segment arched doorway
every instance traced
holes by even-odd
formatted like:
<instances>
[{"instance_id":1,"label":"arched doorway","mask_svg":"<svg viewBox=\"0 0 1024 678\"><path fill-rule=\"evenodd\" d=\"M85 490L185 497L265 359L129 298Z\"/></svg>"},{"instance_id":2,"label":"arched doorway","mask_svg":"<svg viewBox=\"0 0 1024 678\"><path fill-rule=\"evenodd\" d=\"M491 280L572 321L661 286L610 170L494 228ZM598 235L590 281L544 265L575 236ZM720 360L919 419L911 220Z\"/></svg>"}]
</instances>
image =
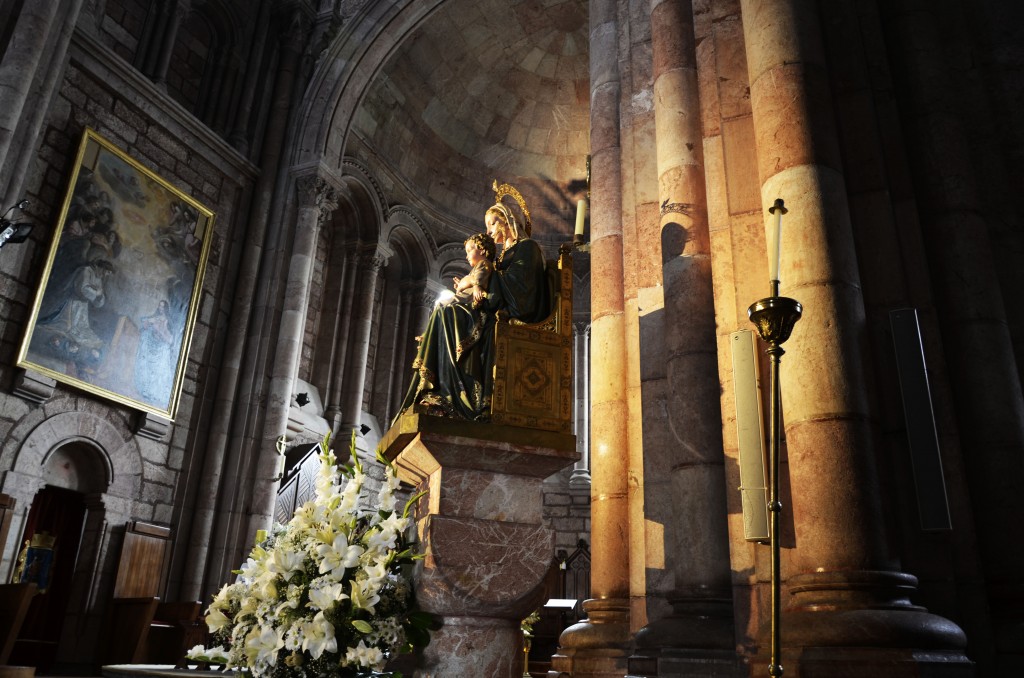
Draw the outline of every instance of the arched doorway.
<instances>
[{"instance_id":1,"label":"arched doorway","mask_svg":"<svg viewBox=\"0 0 1024 678\"><path fill-rule=\"evenodd\" d=\"M72 590L76 564L87 513L88 497L103 492L108 484L107 471L97 450L86 443L75 441L56 448L43 462L43 485L34 496L20 541L19 556L14 575L15 581L34 581L39 587L21 629L9 661L15 665L34 666L41 672L48 671L57 656L58 645Z\"/></svg>"}]
</instances>

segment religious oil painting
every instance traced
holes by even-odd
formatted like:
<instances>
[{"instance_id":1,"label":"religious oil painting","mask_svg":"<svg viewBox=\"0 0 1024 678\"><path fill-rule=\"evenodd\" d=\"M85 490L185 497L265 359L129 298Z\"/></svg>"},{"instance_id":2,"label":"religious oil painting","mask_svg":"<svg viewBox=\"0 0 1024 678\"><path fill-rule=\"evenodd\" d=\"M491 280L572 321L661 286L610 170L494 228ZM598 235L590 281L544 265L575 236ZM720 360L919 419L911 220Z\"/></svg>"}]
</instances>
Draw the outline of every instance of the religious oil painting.
<instances>
[{"instance_id":1,"label":"religious oil painting","mask_svg":"<svg viewBox=\"0 0 1024 678\"><path fill-rule=\"evenodd\" d=\"M213 232L214 214L90 129L84 133L19 358L19 365L86 391L149 412L174 419L191 335L197 312L203 274Z\"/></svg>"}]
</instances>

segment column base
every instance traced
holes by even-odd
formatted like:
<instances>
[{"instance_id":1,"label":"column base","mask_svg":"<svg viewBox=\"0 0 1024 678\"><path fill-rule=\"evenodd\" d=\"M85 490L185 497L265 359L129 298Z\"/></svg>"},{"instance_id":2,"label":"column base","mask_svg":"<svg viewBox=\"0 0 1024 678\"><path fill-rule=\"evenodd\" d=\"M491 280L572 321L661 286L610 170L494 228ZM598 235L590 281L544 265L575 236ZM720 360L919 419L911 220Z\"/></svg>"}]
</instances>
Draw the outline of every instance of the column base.
<instances>
[{"instance_id":1,"label":"column base","mask_svg":"<svg viewBox=\"0 0 1024 678\"><path fill-rule=\"evenodd\" d=\"M690 649L684 650L664 649L655 656L648 656L638 653L629 658L627 678L745 678L748 674L749 669L738 657L735 651L707 650Z\"/></svg>"},{"instance_id":2,"label":"column base","mask_svg":"<svg viewBox=\"0 0 1024 678\"><path fill-rule=\"evenodd\" d=\"M958 653L937 652L897 649L867 648L829 648L810 648L782 649L782 664L786 678L862 678L867 675L876 678L975 678L974 664ZM759 655L751 660L750 678L769 678L768 668L769 660L768 655Z\"/></svg>"},{"instance_id":3,"label":"column base","mask_svg":"<svg viewBox=\"0 0 1024 678\"><path fill-rule=\"evenodd\" d=\"M638 632L635 637L636 649L628 661L628 678L668 677L707 678L737 678L747 675L747 670L735 651L735 632L731 598L722 596L714 597L704 591L688 597L678 596L670 599L673 609L671 614L649 624Z\"/></svg>"},{"instance_id":4,"label":"column base","mask_svg":"<svg viewBox=\"0 0 1024 678\"><path fill-rule=\"evenodd\" d=\"M794 602L781 614L782 665L786 675L807 678L841 678L866 675L890 677L933 676L945 678L968 678L975 675L974 664L965 656L966 636L956 624L909 602L909 595L916 589L917 581L912 575L889 571L853 571L803 574L791 577L787 583ZM760 651L753 661L751 676L768 677L770 624L766 623L760 634Z\"/></svg>"},{"instance_id":5,"label":"column base","mask_svg":"<svg viewBox=\"0 0 1024 678\"><path fill-rule=\"evenodd\" d=\"M582 606L588 618L569 627L562 632L557 653L553 656L548 678L561 678L568 675L574 678L621 678L626 674L628 660L632 647L629 629L629 601L625 599L586 600Z\"/></svg>"}]
</instances>

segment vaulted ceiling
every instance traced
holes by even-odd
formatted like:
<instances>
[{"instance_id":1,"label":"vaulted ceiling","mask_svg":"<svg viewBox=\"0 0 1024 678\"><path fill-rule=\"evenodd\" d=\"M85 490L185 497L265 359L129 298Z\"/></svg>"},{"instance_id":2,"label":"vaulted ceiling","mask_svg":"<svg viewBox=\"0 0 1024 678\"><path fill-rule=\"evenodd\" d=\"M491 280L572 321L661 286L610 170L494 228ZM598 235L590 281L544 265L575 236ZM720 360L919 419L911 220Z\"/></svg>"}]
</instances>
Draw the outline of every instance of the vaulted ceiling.
<instances>
[{"instance_id":1,"label":"vaulted ceiling","mask_svg":"<svg viewBox=\"0 0 1024 678\"><path fill-rule=\"evenodd\" d=\"M542 191L545 198L530 206L542 222L563 221L565 211L579 195L589 149L589 32L586 0L449 0L421 23L400 45L373 81L355 117L353 131L395 177L431 205L479 222L492 177L532 185L531 192ZM547 230L565 231L560 222Z\"/></svg>"}]
</instances>

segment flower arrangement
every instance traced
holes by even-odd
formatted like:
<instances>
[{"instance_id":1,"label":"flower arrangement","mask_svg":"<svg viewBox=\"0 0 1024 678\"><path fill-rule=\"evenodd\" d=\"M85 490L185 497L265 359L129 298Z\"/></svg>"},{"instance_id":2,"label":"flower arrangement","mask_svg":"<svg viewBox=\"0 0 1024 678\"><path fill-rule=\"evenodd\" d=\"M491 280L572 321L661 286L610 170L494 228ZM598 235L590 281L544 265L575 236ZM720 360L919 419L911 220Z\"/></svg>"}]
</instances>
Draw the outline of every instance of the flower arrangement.
<instances>
[{"instance_id":1,"label":"flower arrangement","mask_svg":"<svg viewBox=\"0 0 1024 678\"><path fill-rule=\"evenodd\" d=\"M221 588L207 611L206 622L218 647L195 647L186 655L193 661L223 665L258 678L356 677L382 670L389 658L427 643L429 616L415 611L409 567L419 557L406 535L411 522L408 511L420 495L413 496L399 512L394 492L400 485L393 466L378 454L386 473L375 503L364 489L365 474L356 454L353 434L350 464L340 465L328 447L329 437L323 440L314 498L298 509L288 525L276 525L269 537L262 530L236 581Z\"/></svg>"}]
</instances>

